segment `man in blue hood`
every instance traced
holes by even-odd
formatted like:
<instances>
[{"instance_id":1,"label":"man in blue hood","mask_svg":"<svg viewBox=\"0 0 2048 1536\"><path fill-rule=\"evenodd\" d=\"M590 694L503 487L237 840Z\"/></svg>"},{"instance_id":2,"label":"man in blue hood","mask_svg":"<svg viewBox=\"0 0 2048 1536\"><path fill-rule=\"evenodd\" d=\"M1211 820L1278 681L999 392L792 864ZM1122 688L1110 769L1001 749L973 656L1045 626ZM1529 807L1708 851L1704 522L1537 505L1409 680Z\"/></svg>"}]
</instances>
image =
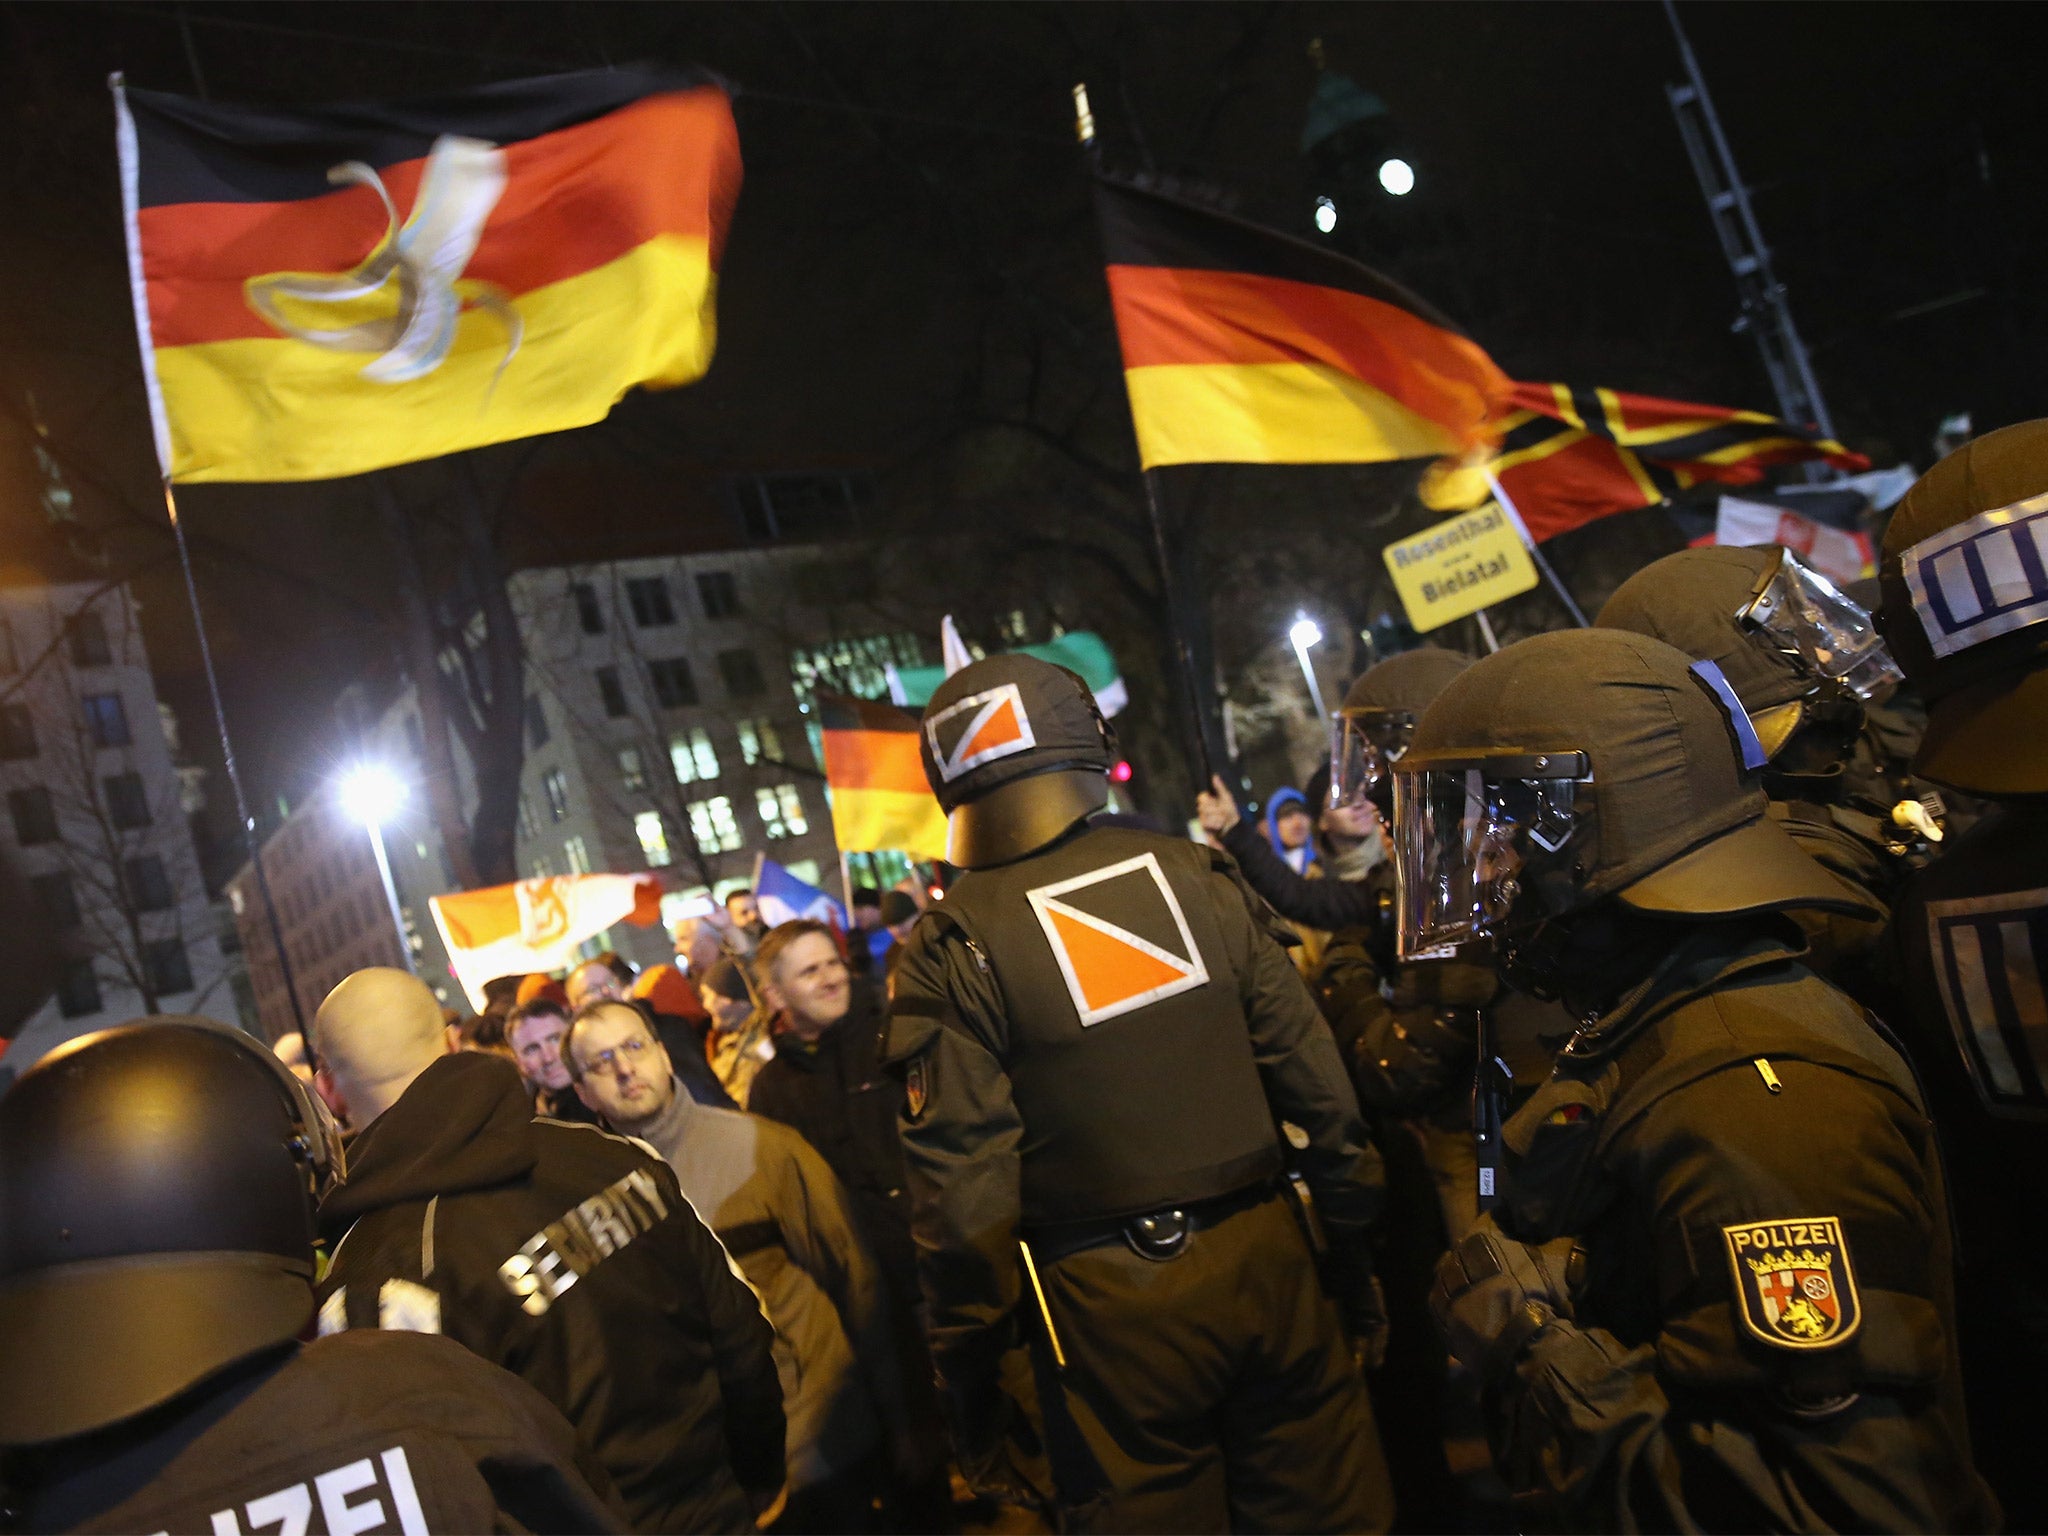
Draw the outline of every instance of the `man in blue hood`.
<instances>
[{"instance_id":1,"label":"man in blue hood","mask_svg":"<svg viewBox=\"0 0 2048 1536\"><path fill-rule=\"evenodd\" d=\"M1305 875L1316 859L1314 840L1314 814L1301 792L1291 787L1281 787L1272 794L1267 805L1265 832L1268 841L1278 855L1296 874Z\"/></svg>"}]
</instances>

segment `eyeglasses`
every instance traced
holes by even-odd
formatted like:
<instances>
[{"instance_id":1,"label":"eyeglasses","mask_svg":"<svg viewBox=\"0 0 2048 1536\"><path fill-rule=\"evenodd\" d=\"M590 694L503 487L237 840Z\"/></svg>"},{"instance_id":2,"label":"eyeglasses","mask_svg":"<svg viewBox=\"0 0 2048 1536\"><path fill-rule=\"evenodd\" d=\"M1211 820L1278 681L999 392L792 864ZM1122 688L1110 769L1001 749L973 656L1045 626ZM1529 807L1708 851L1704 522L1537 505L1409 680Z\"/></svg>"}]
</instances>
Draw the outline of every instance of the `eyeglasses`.
<instances>
[{"instance_id":1,"label":"eyeglasses","mask_svg":"<svg viewBox=\"0 0 2048 1536\"><path fill-rule=\"evenodd\" d=\"M617 1047L598 1052L583 1067L586 1074L596 1070L616 1071L623 1066L631 1066L653 1045L645 1036L627 1039Z\"/></svg>"}]
</instances>

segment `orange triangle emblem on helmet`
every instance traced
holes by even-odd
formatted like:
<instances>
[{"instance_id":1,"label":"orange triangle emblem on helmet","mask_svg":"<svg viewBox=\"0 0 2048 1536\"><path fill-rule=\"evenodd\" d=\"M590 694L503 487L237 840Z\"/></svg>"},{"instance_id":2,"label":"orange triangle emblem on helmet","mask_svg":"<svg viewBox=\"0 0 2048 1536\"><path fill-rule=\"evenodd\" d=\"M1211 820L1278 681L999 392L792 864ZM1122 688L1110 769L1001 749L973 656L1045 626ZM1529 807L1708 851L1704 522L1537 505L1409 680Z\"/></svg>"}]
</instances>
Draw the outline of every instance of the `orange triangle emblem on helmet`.
<instances>
[{"instance_id":1,"label":"orange triangle emblem on helmet","mask_svg":"<svg viewBox=\"0 0 2048 1536\"><path fill-rule=\"evenodd\" d=\"M1032 749L1037 743L1018 685L1007 682L995 688L963 698L926 719L924 727L941 780L950 782L982 764Z\"/></svg>"},{"instance_id":2,"label":"orange triangle emblem on helmet","mask_svg":"<svg viewBox=\"0 0 2048 1536\"><path fill-rule=\"evenodd\" d=\"M1181 906L1154 853L1148 853L1029 891L1026 896L1044 932L1082 1025L1088 1027L1206 984L1210 978ZM1097 895L1110 896L1107 913Z\"/></svg>"}]
</instances>

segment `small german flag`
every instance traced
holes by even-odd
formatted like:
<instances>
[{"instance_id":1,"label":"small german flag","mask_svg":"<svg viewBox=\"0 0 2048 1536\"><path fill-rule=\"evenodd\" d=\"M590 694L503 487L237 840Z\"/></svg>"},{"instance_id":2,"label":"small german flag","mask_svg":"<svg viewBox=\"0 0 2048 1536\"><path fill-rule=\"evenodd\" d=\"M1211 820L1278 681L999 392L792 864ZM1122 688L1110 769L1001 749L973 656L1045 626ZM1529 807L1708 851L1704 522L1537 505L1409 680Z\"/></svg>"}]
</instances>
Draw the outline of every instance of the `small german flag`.
<instances>
[{"instance_id":1,"label":"small german flag","mask_svg":"<svg viewBox=\"0 0 2048 1536\"><path fill-rule=\"evenodd\" d=\"M1769 466L1818 458L1854 473L1868 468L1868 459L1817 433L1759 413L1569 385L1520 383L1514 386L1514 407L1498 424L1500 442L1494 453L1432 468L1418 492L1434 510L1459 510L1480 504L1490 494L1485 477L1489 472L1514 504L1531 539L1540 542L1603 517L1660 503L1701 482L1748 484L1761 479Z\"/></svg>"},{"instance_id":2,"label":"small german flag","mask_svg":"<svg viewBox=\"0 0 2048 1536\"><path fill-rule=\"evenodd\" d=\"M947 820L931 791L921 761L919 719L892 705L820 692L814 695L823 739L824 766L829 787L835 838L841 851L897 850L918 859L937 861L946 857Z\"/></svg>"},{"instance_id":3,"label":"small german flag","mask_svg":"<svg viewBox=\"0 0 2048 1536\"><path fill-rule=\"evenodd\" d=\"M681 386L703 375L714 353L716 271L742 172L728 93L707 74L627 68L501 84L433 101L289 111L219 106L113 84L133 295L160 461L172 481L296 481L343 476L598 421L631 386Z\"/></svg>"},{"instance_id":4,"label":"small german flag","mask_svg":"<svg viewBox=\"0 0 2048 1536\"><path fill-rule=\"evenodd\" d=\"M1215 462L1282 464L1368 462L1465 454L1486 439L1513 386L1488 355L1427 304L1369 268L1301 240L1119 182L1098 178L1095 197L1142 467Z\"/></svg>"}]
</instances>

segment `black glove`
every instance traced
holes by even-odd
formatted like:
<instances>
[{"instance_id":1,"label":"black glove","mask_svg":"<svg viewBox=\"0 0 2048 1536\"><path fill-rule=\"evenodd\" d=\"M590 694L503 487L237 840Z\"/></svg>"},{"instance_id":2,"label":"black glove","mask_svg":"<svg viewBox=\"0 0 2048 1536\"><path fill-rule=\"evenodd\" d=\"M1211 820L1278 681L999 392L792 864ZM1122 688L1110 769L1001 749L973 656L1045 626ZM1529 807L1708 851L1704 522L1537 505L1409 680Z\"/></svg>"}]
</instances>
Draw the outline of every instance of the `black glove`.
<instances>
[{"instance_id":1,"label":"black glove","mask_svg":"<svg viewBox=\"0 0 2048 1536\"><path fill-rule=\"evenodd\" d=\"M1572 1316L1571 1273L1576 1244L1568 1237L1535 1247L1506 1237L1489 1214L1440 1261L1428 1303L1454 1358L1490 1383L1511 1367L1530 1338L1547 1323Z\"/></svg>"},{"instance_id":2,"label":"black glove","mask_svg":"<svg viewBox=\"0 0 2048 1536\"><path fill-rule=\"evenodd\" d=\"M1372 1276L1361 1290L1355 1290L1346 1297L1340 1309L1351 1344L1354 1362L1361 1371L1377 1369L1385 1360L1391 1328L1387 1312L1383 1288L1377 1276Z\"/></svg>"}]
</instances>

